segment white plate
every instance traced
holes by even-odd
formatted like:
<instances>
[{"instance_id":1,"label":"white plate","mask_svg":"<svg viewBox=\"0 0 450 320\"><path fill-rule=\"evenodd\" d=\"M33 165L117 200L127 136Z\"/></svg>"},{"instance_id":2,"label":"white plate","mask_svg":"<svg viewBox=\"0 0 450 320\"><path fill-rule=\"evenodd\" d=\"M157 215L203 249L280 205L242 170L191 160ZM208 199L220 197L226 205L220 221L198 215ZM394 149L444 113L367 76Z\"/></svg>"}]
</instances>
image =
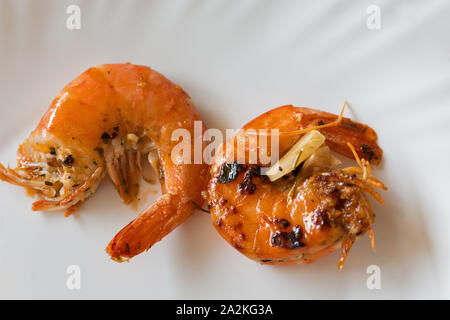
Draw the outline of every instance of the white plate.
<instances>
[{"instance_id":1,"label":"white plate","mask_svg":"<svg viewBox=\"0 0 450 320\"><path fill-rule=\"evenodd\" d=\"M19 187L0 182L0 298L255 298L289 299L317 298L450 298L450 265L449 252L450 200L448 184L450 125L450 1L229 1L225 0L143 1L0 1L0 7L0 161L14 164L16 147L34 127L54 97L64 85L90 66L111 62L130 62L151 66L182 86L192 97L208 126L222 129L238 127L272 107L291 104L338 112L345 99L353 106L346 114L375 128L385 155L384 162L374 173L389 186L385 206L376 205L376 253L371 252L367 236L355 244L343 271L336 270L338 252L308 266L262 266L245 258L221 239L211 225L207 214L198 213L147 253L134 258L130 263L118 264L109 259L104 250L112 235L136 216L137 211L123 205L110 184L106 182L75 216L66 219L59 213L32 213L30 200ZM81 30L68 30L66 7L75 3L81 8ZM66 285L68 265L78 265L81 269L81 290L69 290ZM381 290L369 290L366 286L368 265L378 265L381 271ZM368 7L373 4L381 7L381 30L370 30L366 24ZM157 197L151 194L141 208Z\"/></svg>"}]
</instances>

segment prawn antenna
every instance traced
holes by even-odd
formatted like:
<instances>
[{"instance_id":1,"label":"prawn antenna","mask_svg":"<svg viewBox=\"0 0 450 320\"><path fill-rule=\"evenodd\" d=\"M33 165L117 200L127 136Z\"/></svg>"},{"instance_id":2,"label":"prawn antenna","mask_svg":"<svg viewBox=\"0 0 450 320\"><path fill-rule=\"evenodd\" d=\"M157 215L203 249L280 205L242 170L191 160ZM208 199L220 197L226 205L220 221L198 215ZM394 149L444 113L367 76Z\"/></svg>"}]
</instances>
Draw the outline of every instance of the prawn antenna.
<instances>
[{"instance_id":1,"label":"prawn antenna","mask_svg":"<svg viewBox=\"0 0 450 320\"><path fill-rule=\"evenodd\" d=\"M279 135L290 136L307 133L313 130L317 130L326 128L331 127L338 126L340 125L342 121L345 108L348 104L348 103L349 102L345 101L340 113L340 114L337 120L328 124L318 125L311 127L303 129L287 132L280 132Z\"/></svg>"},{"instance_id":2,"label":"prawn antenna","mask_svg":"<svg viewBox=\"0 0 450 320\"><path fill-rule=\"evenodd\" d=\"M347 145L350 149L357 163L360 167L363 171L365 167L363 165L353 145L349 142L347 142Z\"/></svg>"}]
</instances>

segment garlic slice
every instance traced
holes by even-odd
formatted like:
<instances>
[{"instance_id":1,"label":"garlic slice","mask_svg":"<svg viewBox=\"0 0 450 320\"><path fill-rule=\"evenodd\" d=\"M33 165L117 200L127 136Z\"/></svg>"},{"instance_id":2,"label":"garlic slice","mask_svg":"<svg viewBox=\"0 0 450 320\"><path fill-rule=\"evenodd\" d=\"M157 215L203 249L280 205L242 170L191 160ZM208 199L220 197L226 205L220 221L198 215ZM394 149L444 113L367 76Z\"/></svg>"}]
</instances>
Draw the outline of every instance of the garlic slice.
<instances>
[{"instance_id":1,"label":"garlic slice","mask_svg":"<svg viewBox=\"0 0 450 320\"><path fill-rule=\"evenodd\" d=\"M313 154L316 150L320 148L325 141L325 137L317 130L312 130L299 139L287 153L276 163L269 169L267 170L266 174L272 182L280 178L294 170L295 168Z\"/></svg>"}]
</instances>

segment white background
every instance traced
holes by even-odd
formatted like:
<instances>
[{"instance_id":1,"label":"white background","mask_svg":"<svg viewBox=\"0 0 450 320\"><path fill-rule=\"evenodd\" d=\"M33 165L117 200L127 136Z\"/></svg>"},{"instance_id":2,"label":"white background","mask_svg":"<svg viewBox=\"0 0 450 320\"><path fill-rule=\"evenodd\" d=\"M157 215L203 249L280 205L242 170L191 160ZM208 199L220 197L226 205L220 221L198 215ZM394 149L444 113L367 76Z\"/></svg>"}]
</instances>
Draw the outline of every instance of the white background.
<instances>
[{"instance_id":1,"label":"white background","mask_svg":"<svg viewBox=\"0 0 450 320\"><path fill-rule=\"evenodd\" d=\"M115 233L137 215L137 211L122 204L109 182L105 182L95 195L72 217L65 219L61 213L34 213L30 210L32 199L26 197L23 189L0 182L0 298L248 298L295 299L310 298L450 298L449 250L450 202L448 165L450 149L450 1L250 1L246 0L124 1L0 1L0 161L14 165L16 148L34 127L60 89L88 67L111 62L129 62L151 66L182 86L191 96L208 126L222 129L238 128L254 117L276 106L291 104L338 112L345 99L352 105L346 114L376 129L386 156L374 173L391 188L383 194L387 205L375 205L377 216L375 227L377 253L372 253L367 235L354 245L343 271L336 270L338 252L308 266L262 266L247 259L221 239L212 226L208 214L198 213L148 252L123 265L110 261L103 249ZM81 290L68 291L66 268L73 264L81 266ZM368 30L366 9L371 3L381 7L381 30ZM68 30L66 9L72 3L81 7L81 30ZM366 268L373 263L381 268L381 290L368 290ZM150 194L139 207L149 205L157 196Z\"/></svg>"}]
</instances>

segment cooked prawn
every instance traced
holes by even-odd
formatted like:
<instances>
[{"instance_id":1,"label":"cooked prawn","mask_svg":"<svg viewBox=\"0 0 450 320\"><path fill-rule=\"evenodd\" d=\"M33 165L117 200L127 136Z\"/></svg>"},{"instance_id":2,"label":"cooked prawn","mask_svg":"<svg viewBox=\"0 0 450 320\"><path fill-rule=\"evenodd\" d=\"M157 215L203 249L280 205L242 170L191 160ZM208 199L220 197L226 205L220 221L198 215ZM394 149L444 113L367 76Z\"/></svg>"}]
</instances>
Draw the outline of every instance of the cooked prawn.
<instances>
[{"instance_id":1,"label":"cooked prawn","mask_svg":"<svg viewBox=\"0 0 450 320\"><path fill-rule=\"evenodd\" d=\"M195 204L202 205L201 191L206 187L207 167L202 164L175 164L171 157L171 150L177 142L170 139L174 129L183 128L193 133L194 121L201 119L190 98L181 88L150 68L127 63L103 65L89 69L67 85L54 100L36 128L19 148L16 169L6 168L0 164L0 179L23 187L39 195L42 199L33 203L32 210L66 210L66 215L71 214L95 191L104 177L108 175L124 202L129 203L136 199L139 189L139 173L148 181L152 181L144 165L148 158L160 179L163 196L117 234L106 249L113 259L120 261L128 259L149 248L195 212Z\"/></svg>"},{"instance_id":2,"label":"cooked prawn","mask_svg":"<svg viewBox=\"0 0 450 320\"><path fill-rule=\"evenodd\" d=\"M289 105L277 108L265 113L248 123L233 138L218 149L216 157L211 167L211 179L208 186L209 204L213 225L224 239L240 252L249 258L265 264L310 263L340 248L342 253L338 266L341 268L355 239L368 231L373 236L374 213L365 193L373 195L377 200L383 201L374 188L386 188L383 184L371 175L369 162L377 164L382 160L382 149L378 146L376 132L368 126L329 113L307 108L294 107ZM272 182L265 175L261 174L261 163L238 162L234 159L243 159L236 154L237 148L228 148L227 144L236 144L237 140L247 136L245 132L250 129L279 129L279 154L284 155L304 133L311 129L317 129L326 137L325 146L317 151L331 158L330 149L348 157L355 157L361 166L340 169L330 168L330 160L311 166L305 162L303 166L289 175ZM249 144L245 144L245 151L249 153ZM228 174L234 170L234 174Z\"/></svg>"}]
</instances>

